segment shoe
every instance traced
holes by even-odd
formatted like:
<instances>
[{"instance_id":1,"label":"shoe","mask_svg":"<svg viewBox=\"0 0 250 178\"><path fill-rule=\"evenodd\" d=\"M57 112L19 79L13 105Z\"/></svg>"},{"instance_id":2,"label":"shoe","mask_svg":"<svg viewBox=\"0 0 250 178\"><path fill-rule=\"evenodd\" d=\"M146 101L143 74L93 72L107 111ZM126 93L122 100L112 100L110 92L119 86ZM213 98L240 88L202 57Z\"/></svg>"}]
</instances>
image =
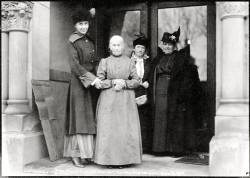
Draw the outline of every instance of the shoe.
<instances>
[{"instance_id":1,"label":"shoe","mask_svg":"<svg viewBox=\"0 0 250 178\"><path fill-rule=\"evenodd\" d=\"M77 167L84 168L85 166L84 165L80 163L79 158L72 158L73 165Z\"/></svg>"},{"instance_id":2,"label":"shoe","mask_svg":"<svg viewBox=\"0 0 250 178\"><path fill-rule=\"evenodd\" d=\"M84 158L86 159L81 159L81 164L88 165L94 162L89 158Z\"/></svg>"}]
</instances>

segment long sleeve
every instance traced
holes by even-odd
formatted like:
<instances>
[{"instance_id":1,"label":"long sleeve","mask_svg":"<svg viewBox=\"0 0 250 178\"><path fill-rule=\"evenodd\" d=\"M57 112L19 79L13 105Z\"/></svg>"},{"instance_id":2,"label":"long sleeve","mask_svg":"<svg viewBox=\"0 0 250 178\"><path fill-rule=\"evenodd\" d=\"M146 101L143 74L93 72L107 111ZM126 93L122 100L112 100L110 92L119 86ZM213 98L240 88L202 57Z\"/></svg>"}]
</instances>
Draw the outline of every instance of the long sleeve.
<instances>
[{"instance_id":1,"label":"long sleeve","mask_svg":"<svg viewBox=\"0 0 250 178\"><path fill-rule=\"evenodd\" d=\"M112 86L112 81L109 79L107 79L107 66L106 62L107 62L106 60L108 59L101 59L101 60L98 67L97 72L97 77L102 81L101 88L104 89L111 88Z\"/></svg>"},{"instance_id":2,"label":"long sleeve","mask_svg":"<svg viewBox=\"0 0 250 178\"><path fill-rule=\"evenodd\" d=\"M139 77L137 74L135 63L131 60L130 65L130 72L129 79L125 80L126 84L126 88L132 88L130 89L135 88L136 88L140 86L140 82Z\"/></svg>"},{"instance_id":3,"label":"long sleeve","mask_svg":"<svg viewBox=\"0 0 250 178\"><path fill-rule=\"evenodd\" d=\"M81 81L85 88L89 87L91 83L95 80L96 76L83 67L79 62L79 58L78 53L76 49L72 43L69 43L69 49L70 55L69 62L71 69L72 73L78 77Z\"/></svg>"}]
</instances>

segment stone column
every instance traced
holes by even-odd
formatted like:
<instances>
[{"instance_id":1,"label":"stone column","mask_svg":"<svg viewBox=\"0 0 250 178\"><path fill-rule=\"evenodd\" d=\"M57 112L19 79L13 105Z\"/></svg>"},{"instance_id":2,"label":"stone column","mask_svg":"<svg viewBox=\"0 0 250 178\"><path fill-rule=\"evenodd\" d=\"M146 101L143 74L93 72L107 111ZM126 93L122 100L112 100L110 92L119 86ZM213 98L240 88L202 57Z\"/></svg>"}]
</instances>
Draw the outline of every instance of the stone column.
<instances>
[{"instance_id":1,"label":"stone column","mask_svg":"<svg viewBox=\"0 0 250 178\"><path fill-rule=\"evenodd\" d=\"M245 43L244 36L245 35L244 30L245 29L244 24L244 18L246 15L246 6L245 2L225 2L220 4L220 8L222 27L222 64L223 62L222 69L222 99L243 99L243 88L244 56L244 47Z\"/></svg>"},{"instance_id":2,"label":"stone column","mask_svg":"<svg viewBox=\"0 0 250 178\"><path fill-rule=\"evenodd\" d=\"M29 113L29 110L27 96L27 69L28 47L28 37L29 25L31 17L32 4L33 3L29 2L8 1L3 3L4 5L4 9L7 14L7 30L9 33L9 97L8 102L7 100L8 105L5 111L6 114L24 114Z\"/></svg>"},{"instance_id":3,"label":"stone column","mask_svg":"<svg viewBox=\"0 0 250 178\"><path fill-rule=\"evenodd\" d=\"M218 22L221 26L221 46L217 48L222 50L216 52L220 53L221 58L216 60L220 60L220 68L216 71L220 71L221 79L222 80L217 80L217 86L219 81L221 82L221 97L219 100L219 105L216 112L215 123L215 134L210 143L210 159L209 163L210 169L210 174L214 176L226 175L231 176L246 176L249 169L249 116L249 100L244 97L244 71L245 55L244 22L244 18L248 13L248 2L218 2L217 5L219 12L220 21Z\"/></svg>"},{"instance_id":4,"label":"stone column","mask_svg":"<svg viewBox=\"0 0 250 178\"><path fill-rule=\"evenodd\" d=\"M13 176L22 175L23 171L24 165L37 160L48 155L44 136L40 124L37 111L30 111L28 104L28 85L31 81L27 70L28 68L28 53L31 57L33 53L32 47L30 52L28 46L33 45L28 43L33 40L33 36L30 33L30 22L34 4L37 8L41 7L39 2L23 1L4 1L2 4L2 16L6 15L6 29L8 33L8 53L9 63L7 67L9 77L8 82L9 84L7 88L9 93L8 100L8 105L5 110L5 114L2 114L2 174L6 176ZM40 20L38 17L44 14L41 13L36 16L36 23ZM44 28L43 23L40 23L41 27ZM38 48L42 44L38 42ZM34 63L33 59L32 57L30 62ZM48 25L45 29L49 29ZM47 20L49 24L49 18ZM30 38L28 39L28 33Z\"/></svg>"},{"instance_id":5,"label":"stone column","mask_svg":"<svg viewBox=\"0 0 250 178\"><path fill-rule=\"evenodd\" d=\"M8 39L7 24L7 14L4 10L2 4L1 15L2 24L1 31L1 51L2 49L1 55L2 55L1 59L2 65L1 67L2 71L1 75L2 83L2 88L1 86L2 92L2 113L4 113L4 111L7 105L8 93Z\"/></svg>"}]
</instances>

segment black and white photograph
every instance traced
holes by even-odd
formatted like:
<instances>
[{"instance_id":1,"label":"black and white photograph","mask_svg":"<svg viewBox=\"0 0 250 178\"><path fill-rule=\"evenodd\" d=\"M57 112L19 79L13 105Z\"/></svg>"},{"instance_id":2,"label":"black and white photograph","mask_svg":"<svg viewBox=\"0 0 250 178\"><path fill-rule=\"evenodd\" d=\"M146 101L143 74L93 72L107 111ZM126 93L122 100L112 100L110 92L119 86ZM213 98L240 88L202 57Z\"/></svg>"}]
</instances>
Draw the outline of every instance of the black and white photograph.
<instances>
[{"instance_id":1,"label":"black and white photograph","mask_svg":"<svg viewBox=\"0 0 250 178\"><path fill-rule=\"evenodd\" d=\"M207 177L222 176L250 176L249 167L249 19L249 1L183 1L149 0L61 0L56 1L1 1L1 127L0 176L133 176L203 176Z\"/></svg>"}]
</instances>

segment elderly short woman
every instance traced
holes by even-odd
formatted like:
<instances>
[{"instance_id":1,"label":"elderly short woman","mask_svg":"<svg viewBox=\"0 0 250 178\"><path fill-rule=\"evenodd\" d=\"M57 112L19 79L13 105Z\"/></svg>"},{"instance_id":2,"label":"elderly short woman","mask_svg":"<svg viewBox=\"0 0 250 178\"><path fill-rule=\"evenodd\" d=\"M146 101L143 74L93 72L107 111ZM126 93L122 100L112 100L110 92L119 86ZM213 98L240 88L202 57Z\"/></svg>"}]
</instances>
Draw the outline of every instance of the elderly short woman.
<instances>
[{"instance_id":1,"label":"elderly short woman","mask_svg":"<svg viewBox=\"0 0 250 178\"><path fill-rule=\"evenodd\" d=\"M98 78L102 80L101 85L101 91L97 106L97 110L96 114L97 120L97 131L95 153L94 158L94 162L101 165L105 165L115 167L120 167L135 164L140 164L142 159L142 152L141 137L139 117L137 107L135 100L135 94L134 89L139 86L139 78L137 74L134 61L123 54L124 44L123 38L120 36L113 36L110 40L109 46L112 54L107 58L102 59L100 62L97 73Z\"/></svg>"}]
</instances>

